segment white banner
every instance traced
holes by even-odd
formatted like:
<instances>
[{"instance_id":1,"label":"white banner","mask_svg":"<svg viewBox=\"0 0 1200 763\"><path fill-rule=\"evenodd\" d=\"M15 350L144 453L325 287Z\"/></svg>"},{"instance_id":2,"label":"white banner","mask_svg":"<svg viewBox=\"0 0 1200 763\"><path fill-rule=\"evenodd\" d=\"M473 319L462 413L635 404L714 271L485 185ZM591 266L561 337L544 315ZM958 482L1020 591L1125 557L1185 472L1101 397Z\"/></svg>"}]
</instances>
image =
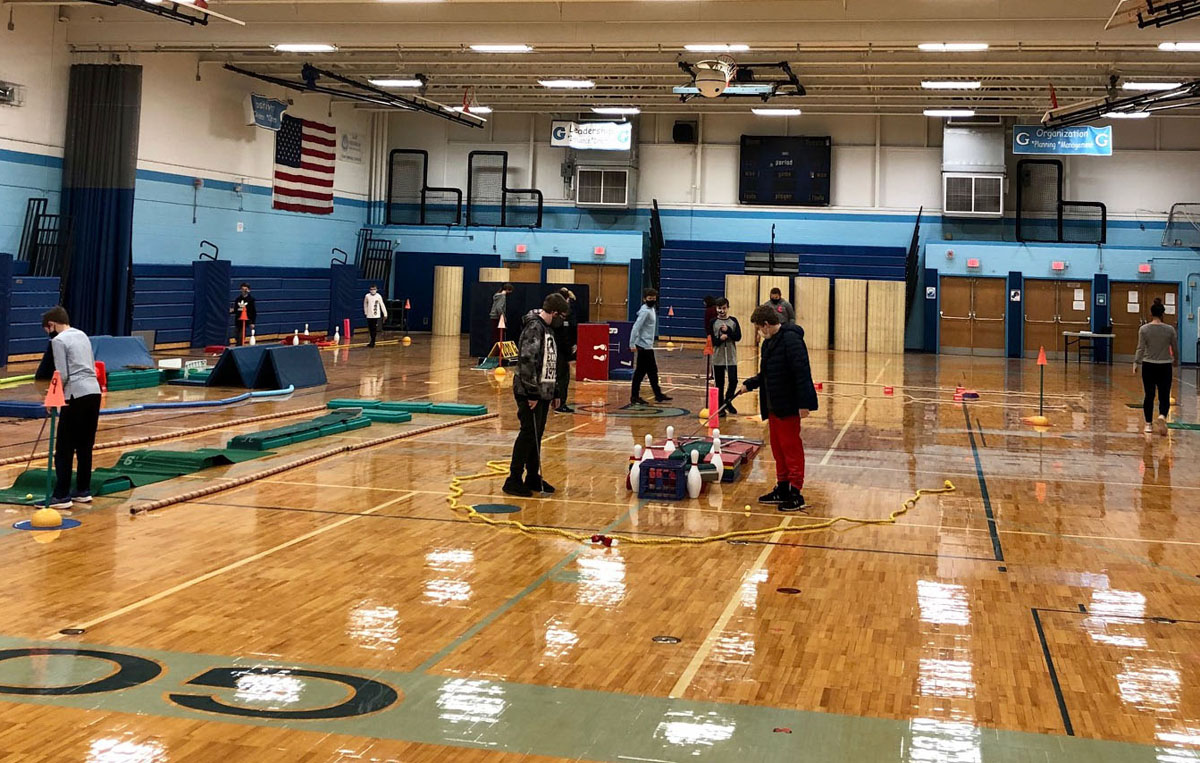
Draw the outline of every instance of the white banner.
<instances>
[{"instance_id":1,"label":"white banner","mask_svg":"<svg viewBox=\"0 0 1200 763\"><path fill-rule=\"evenodd\" d=\"M550 145L568 147L576 149L589 150L627 151L631 149L632 139L632 122L586 122L580 123L556 119L552 124L552 128Z\"/></svg>"}]
</instances>

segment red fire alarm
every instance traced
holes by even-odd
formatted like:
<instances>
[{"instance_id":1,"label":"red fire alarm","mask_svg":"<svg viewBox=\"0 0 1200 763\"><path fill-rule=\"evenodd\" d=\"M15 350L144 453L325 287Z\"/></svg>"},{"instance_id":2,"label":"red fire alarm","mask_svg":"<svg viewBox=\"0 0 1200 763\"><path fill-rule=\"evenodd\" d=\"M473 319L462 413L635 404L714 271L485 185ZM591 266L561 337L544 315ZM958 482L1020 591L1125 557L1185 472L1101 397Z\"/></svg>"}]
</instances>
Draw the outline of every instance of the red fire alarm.
<instances>
[{"instance_id":1,"label":"red fire alarm","mask_svg":"<svg viewBox=\"0 0 1200 763\"><path fill-rule=\"evenodd\" d=\"M1066 263L1062 261L1055 261L1051 263L1051 267L1053 271L1065 271L1066 267Z\"/></svg>"},{"instance_id":2,"label":"red fire alarm","mask_svg":"<svg viewBox=\"0 0 1200 763\"><path fill-rule=\"evenodd\" d=\"M606 252L605 247L601 246L595 246L593 252L595 256L604 256Z\"/></svg>"},{"instance_id":3,"label":"red fire alarm","mask_svg":"<svg viewBox=\"0 0 1200 763\"><path fill-rule=\"evenodd\" d=\"M1151 263L1140 263L1138 266L1138 272L1141 274L1149 274L1152 272Z\"/></svg>"},{"instance_id":4,"label":"red fire alarm","mask_svg":"<svg viewBox=\"0 0 1200 763\"><path fill-rule=\"evenodd\" d=\"M980 260L977 258L969 258L967 261L967 267L969 268L976 269L980 267Z\"/></svg>"},{"instance_id":5,"label":"red fire alarm","mask_svg":"<svg viewBox=\"0 0 1200 763\"><path fill-rule=\"evenodd\" d=\"M516 244L515 250L517 254L525 254L528 252L528 248L526 244Z\"/></svg>"}]
</instances>

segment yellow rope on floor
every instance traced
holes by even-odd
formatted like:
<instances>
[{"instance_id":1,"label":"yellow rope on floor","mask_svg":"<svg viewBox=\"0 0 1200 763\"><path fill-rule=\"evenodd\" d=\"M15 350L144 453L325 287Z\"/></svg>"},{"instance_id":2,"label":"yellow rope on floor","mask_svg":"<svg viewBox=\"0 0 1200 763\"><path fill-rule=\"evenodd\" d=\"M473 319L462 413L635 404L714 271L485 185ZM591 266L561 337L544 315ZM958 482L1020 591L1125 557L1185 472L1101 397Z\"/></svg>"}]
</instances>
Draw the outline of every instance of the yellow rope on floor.
<instances>
[{"instance_id":1,"label":"yellow rope on floor","mask_svg":"<svg viewBox=\"0 0 1200 763\"><path fill-rule=\"evenodd\" d=\"M502 460L486 461L487 471L452 478L446 499L451 510L465 514L467 520L495 527L512 529L528 535L551 535L582 543L594 543L606 540L625 544L649 546L696 545L733 540L743 540L767 537L776 533L800 533L822 531L842 522L854 525L881 525L894 524L925 495L952 493L957 490L950 480L945 480L943 488L921 489L885 518L866 518L839 516L803 525L778 525L761 529L734 531L702 537L641 537L618 534L607 535L582 533L549 526L527 525L517 520L495 519L479 513L473 506L459 502L465 491L462 484L473 481L509 475L509 465Z\"/></svg>"}]
</instances>

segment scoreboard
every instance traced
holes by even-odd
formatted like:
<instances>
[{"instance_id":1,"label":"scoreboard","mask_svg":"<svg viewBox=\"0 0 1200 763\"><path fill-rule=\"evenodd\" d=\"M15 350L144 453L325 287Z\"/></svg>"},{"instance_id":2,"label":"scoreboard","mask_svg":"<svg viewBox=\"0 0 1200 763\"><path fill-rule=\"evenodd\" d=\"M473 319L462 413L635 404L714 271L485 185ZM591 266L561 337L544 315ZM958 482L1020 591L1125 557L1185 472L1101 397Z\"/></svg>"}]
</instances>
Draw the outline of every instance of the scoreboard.
<instances>
[{"instance_id":1,"label":"scoreboard","mask_svg":"<svg viewBox=\"0 0 1200 763\"><path fill-rule=\"evenodd\" d=\"M739 195L739 203L784 206L828 206L830 202L831 139L827 136L753 136L741 135Z\"/></svg>"}]
</instances>

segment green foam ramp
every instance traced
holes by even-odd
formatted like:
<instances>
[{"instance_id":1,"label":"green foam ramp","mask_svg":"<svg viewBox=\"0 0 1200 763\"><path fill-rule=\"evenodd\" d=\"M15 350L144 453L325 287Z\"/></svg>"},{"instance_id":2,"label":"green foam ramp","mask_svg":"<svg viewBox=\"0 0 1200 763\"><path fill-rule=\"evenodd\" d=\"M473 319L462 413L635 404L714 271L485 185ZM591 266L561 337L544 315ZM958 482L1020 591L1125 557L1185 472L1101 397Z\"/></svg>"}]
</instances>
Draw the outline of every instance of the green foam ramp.
<instances>
[{"instance_id":1,"label":"green foam ramp","mask_svg":"<svg viewBox=\"0 0 1200 763\"><path fill-rule=\"evenodd\" d=\"M482 415L487 413L487 409L486 405L480 405L456 403L434 403L429 412L434 414L453 415Z\"/></svg>"},{"instance_id":2,"label":"green foam ramp","mask_svg":"<svg viewBox=\"0 0 1200 763\"><path fill-rule=\"evenodd\" d=\"M412 421L412 413L405 411L367 408L362 414L371 421L387 423L402 423Z\"/></svg>"},{"instance_id":3,"label":"green foam ramp","mask_svg":"<svg viewBox=\"0 0 1200 763\"><path fill-rule=\"evenodd\" d=\"M432 411L433 404L429 402L421 402L413 401L409 402L401 401L385 402L373 407L376 407L384 410L397 411L402 411L412 413L428 413Z\"/></svg>"},{"instance_id":4,"label":"green foam ramp","mask_svg":"<svg viewBox=\"0 0 1200 763\"><path fill-rule=\"evenodd\" d=\"M336 398L327 402L327 407L331 409L350 408L365 408L378 406L383 401L376 399L363 399L341 398Z\"/></svg>"}]
</instances>

